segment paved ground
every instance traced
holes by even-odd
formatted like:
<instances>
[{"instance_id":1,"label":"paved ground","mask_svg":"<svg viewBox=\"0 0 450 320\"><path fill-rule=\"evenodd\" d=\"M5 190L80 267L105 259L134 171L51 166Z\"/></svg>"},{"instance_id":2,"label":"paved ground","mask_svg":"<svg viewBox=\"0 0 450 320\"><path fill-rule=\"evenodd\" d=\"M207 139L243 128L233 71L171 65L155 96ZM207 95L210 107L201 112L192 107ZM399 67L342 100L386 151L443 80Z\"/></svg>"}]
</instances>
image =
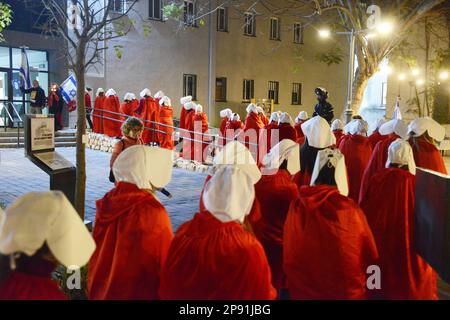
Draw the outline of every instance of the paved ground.
<instances>
[{"instance_id":1,"label":"paved ground","mask_svg":"<svg viewBox=\"0 0 450 320\"><path fill-rule=\"evenodd\" d=\"M11 203L19 196L25 193L33 191L46 191L49 187L49 176L39 169L25 157L23 149L0 149L0 202L7 205ZM194 173L179 169L174 169L172 181L166 188L172 193L173 198L168 200L162 193L159 197L164 204L170 216L174 230L178 228L180 224L190 219L198 208L200 192L207 174ZM86 219L93 221L95 216L95 200L103 197L103 195L111 189L113 185L108 181L109 171L109 163L110 155L103 152L86 149L87 171L86 214ZM57 152L61 154L73 163L75 163L75 148L57 148Z\"/></svg>"}]
</instances>

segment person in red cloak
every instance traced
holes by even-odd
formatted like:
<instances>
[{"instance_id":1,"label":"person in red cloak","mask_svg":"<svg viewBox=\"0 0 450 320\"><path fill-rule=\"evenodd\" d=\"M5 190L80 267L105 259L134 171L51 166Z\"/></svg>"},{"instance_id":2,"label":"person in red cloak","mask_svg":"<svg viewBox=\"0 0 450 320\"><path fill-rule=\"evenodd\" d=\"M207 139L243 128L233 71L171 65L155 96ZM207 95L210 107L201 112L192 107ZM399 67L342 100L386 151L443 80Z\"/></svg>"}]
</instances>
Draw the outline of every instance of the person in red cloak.
<instances>
[{"instance_id":1,"label":"person in red cloak","mask_svg":"<svg viewBox=\"0 0 450 320\"><path fill-rule=\"evenodd\" d=\"M210 137L202 134L208 134L208 129L209 127L208 122L208 118L205 112L203 112L203 107L199 104L197 104L194 117L193 116L194 126L194 131L196 132L194 135L195 142L194 143L194 159L200 163L204 163L206 159L207 154L207 149L210 143Z\"/></svg>"},{"instance_id":2,"label":"person in red cloak","mask_svg":"<svg viewBox=\"0 0 450 320\"><path fill-rule=\"evenodd\" d=\"M195 136L194 133L195 127L195 123L194 118L196 113L195 111L197 105L193 102L189 102L183 105L183 109L185 109L184 125L183 126L186 131L181 131L183 138L182 158L189 160L194 160L194 140Z\"/></svg>"},{"instance_id":3,"label":"person in red cloak","mask_svg":"<svg viewBox=\"0 0 450 320\"><path fill-rule=\"evenodd\" d=\"M414 225L415 179L415 165L412 150L408 142L398 139L390 145L386 168L381 170L372 178L368 189L361 202L361 207L365 213L376 242L380 258L379 266L382 271L381 284L381 289L379 293L379 298L388 300L437 299L437 279L436 274L433 270L414 250Z\"/></svg>"},{"instance_id":4,"label":"person in red cloak","mask_svg":"<svg viewBox=\"0 0 450 320\"><path fill-rule=\"evenodd\" d=\"M338 147L341 141L344 136L343 129L344 131L344 125L340 119L336 119L332 122L331 127L331 129L336 139L336 147Z\"/></svg>"},{"instance_id":5,"label":"person in red cloak","mask_svg":"<svg viewBox=\"0 0 450 320\"><path fill-rule=\"evenodd\" d=\"M225 136L223 136L227 139L225 140L224 144L226 144L235 139L235 137L239 136L240 132L244 129L244 125L240 119L240 118L239 114L235 113L233 113L225 128Z\"/></svg>"},{"instance_id":6,"label":"person in red cloak","mask_svg":"<svg viewBox=\"0 0 450 320\"><path fill-rule=\"evenodd\" d=\"M186 129L186 114L188 110L184 107L186 104L192 102L192 96L187 96L180 99L181 106L180 119L179 128L182 129ZM181 132L181 136L182 134L184 132Z\"/></svg>"},{"instance_id":7,"label":"person in red cloak","mask_svg":"<svg viewBox=\"0 0 450 320\"><path fill-rule=\"evenodd\" d=\"M103 105L104 112L103 113L103 124L104 134L110 137L121 137L121 126L124 119L119 115L120 111L120 104L116 95L116 93L113 89L109 89L106 93L106 98Z\"/></svg>"},{"instance_id":8,"label":"person in red cloak","mask_svg":"<svg viewBox=\"0 0 450 320\"><path fill-rule=\"evenodd\" d=\"M252 163L226 164L217 166L213 175L206 185L202 198L206 209L196 214L193 219L182 225L177 232L170 247L164 267L162 271L160 293L162 299L179 300L267 300L276 298L276 292L271 283L271 273L263 248L256 238L243 227L244 218L250 211L255 196L254 191L254 185L262 176L248 150L242 146L246 153L246 159L253 160ZM231 142L223 148L231 148L241 143L237 142Z\"/></svg>"},{"instance_id":9,"label":"person in red cloak","mask_svg":"<svg viewBox=\"0 0 450 320\"><path fill-rule=\"evenodd\" d=\"M130 93L126 93L124 97L124 100L120 107L120 113L131 117L135 117L136 115L136 111L137 107L135 102L136 100L134 94Z\"/></svg>"},{"instance_id":10,"label":"person in red cloak","mask_svg":"<svg viewBox=\"0 0 450 320\"><path fill-rule=\"evenodd\" d=\"M160 107L159 120L161 124L168 125L166 126L158 126L159 133L159 137L160 147L166 149L173 150L174 147L173 136L174 129L173 128L174 125L173 120L173 109L171 106L171 101L166 95L159 100Z\"/></svg>"},{"instance_id":11,"label":"person in red cloak","mask_svg":"<svg viewBox=\"0 0 450 320\"><path fill-rule=\"evenodd\" d=\"M381 125L379 129L379 133L385 137L376 145L368 164L364 172L363 178L361 184L359 199L361 201L366 191L369 186L371 178L377 173L385 168L386 163L388 154L388 149L391 143L399 138L403 138L406 137L407 131L407 125L403 120L393 119Z\"/></svg>"},{"instance_id":12,"label":"person in red cloak","mask_svg":"<svg viewBox=\"0 0 450 320\"><path fill-rule=\"evenodd\" d=\"M161 100L165 95L165 93L164 92L160 90L161 91L156 92L155 96L154 94L154 99L158 104L158 106L160 106L160 102Z\"/></svg>"},{"instance_id":13,"label":"person in red cloak","mask_svg":"<svg viewBox=\"0 0 450 320\"><path fill-rule=\"evenodd\" d=\"M264 155L264 150L267 150L266 140L262 141L261 142L259 138L261 129L265 128L265 126L258 114L257 107L255 104L249 104L246 110L247 111L247 115L244 127L244 129L239 136L238 140L246 145L259 163L259 154L261 151ZM267 138L267 134L265 137Z\"/></svg>"},{"instance_id":14,"label":"person in red cloak","mask_svg":"<svg viewBox=\"0 0 450 320\"><path fill-rule=\"evenodd\" d=\"M272 132L276 132L273 130L278 129L279 116L279 112L273 112L271 115L269 120L269 124L265 127L267 138L267 149L270 150L272 146ZM275 140L273 144L274 145L278 143L277 141L279 141L279 132L275 135L274 136L274 140Z\"/></svg>"},{"instance_id":15,"label":"person in red cloak","mask_svg":"<svg viewBox=\"0 0 450 320\"><path fill-rule=\"evenodd\" d=\"M156 100L152 98L151 93L149 89L145 88L140 94L141 98L138 109L138 114L140 114L141 118L144 122L145 129L142 137L145 144L158 143L157 139L156 124L159 120L159 106Z\"/></svg>"},{"instance_id":16,"label":"person in red cloak","mask_svg":"<svg viewBox=\"0 0 450 320\"><path fill-rule=\"evenodd\" d=\"M300 149L299 145L290 139L284 139L273 147L270 152L263 159L262 177L255 186L256 198L260 204L261 218L257 222L252 225L253 232L263 246L271 268L272 278L272 285L278 290L286 288L283 270L283 233L284 225L288 210L291 202L297 199L298 195L298 189L296 185L292 180L292 175L296 174L300 169L299 155Z\"/></svg>"},{"instance_id":17,"label":"person in red cloak","mask_svg":"<svg viewBox=\"0 0 450 320\"><path fill-rule=\"evenodd\" d=\"M335 145L336 140L327 121L320 116L316 116L302 124L302 130L305 135L305 143L301 146L300 154L301 170L294 176L293 180L299 188L302 186L310 184L311 177L316 159L318 151Z\"/></svg>"},{"instance_id":18,"label":"person in red cloak","mask_svg":"<svg viewBox=\"0 0 450 320\"><path fill-rule=\"evenodd\" d=\"M292 125L291 126L292 120L289 114L285 112L283 112L280 116L278 124L279 136L279 140L275 144L285 139L289 139L295 142L297 141L297 135L296 131Z\"/></svg>"},{"instance_id":19,"label":"person in red cloak","mask_svg":"<svg viewBox=\"0 0 450 320\"><path fill-rule=\"evenodd\" d=\"M290 299L327 299L365 299L370 298L366 283L367 276L366 272L368 267L378 262L378 254L373 236L363 212L352 200L347 197L348 189L344 157L338 150L326 149L318 152L310 187L304 185L300 190L300 197L291 204L284 227L284 271L286 276Z\"/></svg>"},{"instance_id":20,"label":"person in red cloak","mask_svg":"<svg viewBox=\"0 0 450 320\"><path fill-rule=\"evenodd\" d=\"M0 300L66 300L67 298L51 275L59 264L73 270L75 265L81 267L86 265L95 249L95 243L81 219L71 204L62 192L55 191L49 192L36 192L27 194L21 197L3 213L0 208L0 252Z\"/></svg>"},{"instance_id":21,"label":"person in red cloak","mask_svg":"<svg viewBox=\"0 0 450 320\"><path fill-rule=\"evenodd\" d=\"M222 119L220 124L219 133L219 138L218 142L219 146L222 146L227 143L226 142L223 138L226 134L226 127L229 121L231 121L231 116L232 118L233 113L231 109L228 108L220 111L220 116Z\"/></svg>"},{"instance_id":22,"label":"person in red cloak","mask_svg":"<svg viewBox=\"0 0 450 320\"><path fill-rule=\"evenodd\" d=\"M379 132L379 128L387 121L383 118L380 119L378 119L376 125L375 129L372 133L368 138L369 141L371 145L372 149L374 149L377 143L381 141L387 137Z\"/></svg>"},{"instance_id":23,"label":"person in red cloak","mask_svg":"<svg viewBox=\"0 0 450 320\"><path fill-rule=\"evenodd\" d=\"M256 110L257 110L258 117L259 117L265 128L269 123L269 120L265 114L263 108L258 106L257 106Z\"/></svg>"},{"instance_id":24,"label":"person in red cloak","mask_svg":"<svg viewBox=\"0 0 450 320\"><path fill-rule=\"evenodd\" d=\"M362 180L364 172L370 160L372 149L369 140L365 135L367 134L367 124L364 120L354 119L346 127L346 132L349 132L341 141L339 147L340 151L344 154L348 173L349 183L349 198L353 199L358 204Z\"/></svg>"},{"instance_id":25,"label":"person in red cloak","mask_svg":"<svg viewBox=\"0 0 450 320\"><path fill-rule=\"evenodd\" d=\"M426 169L432 170L443 174L447 174L447 170L443 159L439 151L436 146L438 142L441 142L445 137L445 128L431 118L427 117L419 118L410 123L408 130L409 142L412 148L414 155L414 159L417 166Z\"/></svg>"},{"instance_id":26,"label":"person in red cloak","mask_svg":"<svg viewBox=\"0 0 450 320\"><path fill-rule=\"evenodd\" d=\"M296 119L295 118L295 123L294 127L296 131L297 135L297 142L300 146L304 144L305 138L304 134L301 128L301 125L308 120L308 115L306 111L301 111L298 115Z\"/></svg>"},{"instance_id":27,"label":"person in red cloak","mask_svg":"<svg viewBox=\"0 0 450 320\"><path fill-rule=\"evenodd\" d=\"M121 153L114 163L113 170L116 181L116 187L109 192L101 199L96 202L97 210L93 235L96 242L97 248L88 265L88 294L90 299L97 300L153 300L159 298L158 293L162 268L173 237L172 228L168 214L156 195L157 190L164 187L171 180L172 160L172 151L158 147L138 146L133 146Z\"/></svg>"},{"instance_id":28,"label":"person in red cloak","mask_svg":"<svg viewBox=\"0 0 450 320\"><path fill-rule=\"evenodd\" d=\"M50 93L47 100L48 100L48 109L49 113L54 115L54 121L55 131L59 131L59 130L63 129L62 114L63 107L64 103L61 93L61 91L58 84L54 83L53 83L50 88Z\"/></svg>"},{"instance_id":29,"label":"person in red cloak","mask_svg":"<svg viewBox=\"0 0 450 320\"><path fill-rule=\"evenodd\" d=\"M93 119L93 131L96 133L103 134L104 130L103 129L103 113L104 103L105 99L106 99L104 90L102 88L98 88L97 92L96 93L96 97L94 102Z\"/></svg>"}]
</instances>

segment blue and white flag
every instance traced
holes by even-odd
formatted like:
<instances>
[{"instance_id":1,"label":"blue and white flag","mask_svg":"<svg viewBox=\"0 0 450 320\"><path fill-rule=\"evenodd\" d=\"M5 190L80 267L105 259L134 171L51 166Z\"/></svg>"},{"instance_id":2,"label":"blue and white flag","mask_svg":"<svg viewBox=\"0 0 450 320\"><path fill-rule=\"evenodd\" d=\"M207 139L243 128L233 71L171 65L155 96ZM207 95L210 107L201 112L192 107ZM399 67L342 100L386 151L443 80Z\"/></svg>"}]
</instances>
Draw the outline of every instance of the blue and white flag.
<instances>
[{"instance_id":1,"label":"blue and white flag","mask_svg":"<svg viewBox=\"0 0 450 320\"><path fill-rule=\"evenodd\" d=\"M31 84L29 66L28 60L26 52L24 48L22 48L21 59L21 64L19 72L20 77L20 81L21 87L22 87L26 90L31 88Z\"/></svg>"},{"instance_id":2,"label":"blue and white flag","mask_svg":"<svg viewBox=\"0 0 450 320\"><path fill-rule=\"evenodd\" d=\"M60 91L61 93L63 98L67 104L77 95L77 85L75 77L71 74L60 86Z\"/></svg>"}]
</instances>

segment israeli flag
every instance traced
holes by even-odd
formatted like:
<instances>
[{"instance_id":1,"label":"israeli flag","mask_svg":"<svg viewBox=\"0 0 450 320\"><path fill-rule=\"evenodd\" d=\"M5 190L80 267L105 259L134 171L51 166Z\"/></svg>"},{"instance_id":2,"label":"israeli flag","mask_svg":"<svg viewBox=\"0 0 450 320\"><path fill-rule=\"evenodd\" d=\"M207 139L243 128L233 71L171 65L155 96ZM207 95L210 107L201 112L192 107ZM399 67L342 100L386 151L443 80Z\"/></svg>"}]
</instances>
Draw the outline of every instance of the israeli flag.
<instances>
[{"instance_id":1,"label":"israeli flag","mask_svg":"<svg viewBox=\"0 0 450 320\"><path fill-rule=\"evenodd\" d=\"M29 66L27 55L25 49L26 48L22 48L21 57L21 64L19 72L20 80L21 87L22 87L26 90L31 88L31 84Z\"/></svg>"},{"instance_id":2,"label":"israeli flag","mask_svg":"<svg viewBox=\"0 0 450 320\"><path fill-rule=\"evenodd\" d=\"M63 98L67 104L77 95L77 85L75 77L71 74L60 86L60 91L61 93Z\"/></svg>"}]
</instances>

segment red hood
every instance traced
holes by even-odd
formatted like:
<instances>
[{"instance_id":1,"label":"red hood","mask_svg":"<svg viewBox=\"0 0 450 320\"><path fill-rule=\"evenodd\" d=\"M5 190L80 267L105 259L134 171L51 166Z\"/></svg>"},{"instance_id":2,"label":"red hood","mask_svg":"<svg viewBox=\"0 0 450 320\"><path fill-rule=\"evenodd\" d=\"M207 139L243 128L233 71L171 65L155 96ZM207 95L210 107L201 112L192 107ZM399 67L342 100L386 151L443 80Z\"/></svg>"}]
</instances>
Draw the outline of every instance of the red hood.
<instances>
[{"instance_id":1,"label":"red hood","mask_svg":"<svg viewBox=\"0 0 450 320\"><path fill-rule=\"evenodd\" d=\"M224 223L215 218L211 213L205 210L199 213L197 213L191 221L181 227L177 234L183 233L185 237L186 236L195 238L200 237L206 237L211 234L219 231L223 232L228 229L231 231L236 229L234 228L243 228L236 222L230 222Z\"/></svg>"},{"instance_id":2,"label":"red hood","mask_svg":"<svg viewBox=\"0 0 450 320\"><path fill-rule=\"evenodd\" d=\"M321 207L327 202L329 197L334 196L339 196L340 194L337 188L332 186L324 185L320 185L316 186L302 186L300 189L300 200L304 206L311 210L315 210Z\"/></svg>"},{"instance_id":3,"label":"red hood","mask_svg":"<svg viewBox=\"0 0 450 320\"><path fill-rule=\"evenodd\" d=\"M96 201L97 210L96 215L96 224L110 223L127 213L133 210L136 206L140 206L144 203L147 202L157 201L149 192L140 189L134 184L123 182L119 182L117 186L109 192L101 199Z\"/></svg>"},{"instance_id":4,"label":"red hood","mask_svg":"<svg viewBox=\"0 0 450 320\"><path fill-rule=\"evenodd\" d=\"M356 143L362 144L366 143L366 142L368 138L364 136L358 135L348 135L348 139L349 139Z\"/></svg>"}]
</instances>

